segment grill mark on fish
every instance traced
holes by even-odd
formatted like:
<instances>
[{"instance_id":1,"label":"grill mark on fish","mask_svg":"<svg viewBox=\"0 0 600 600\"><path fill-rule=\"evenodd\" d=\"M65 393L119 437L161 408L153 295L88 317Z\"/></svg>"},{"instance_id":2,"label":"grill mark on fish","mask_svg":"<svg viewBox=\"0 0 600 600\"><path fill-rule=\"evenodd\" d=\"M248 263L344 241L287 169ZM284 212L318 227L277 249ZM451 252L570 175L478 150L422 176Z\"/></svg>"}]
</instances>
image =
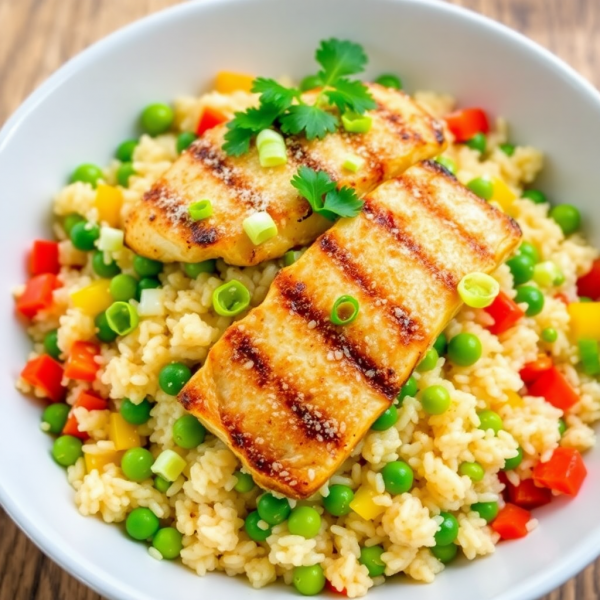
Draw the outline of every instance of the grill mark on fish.
<instances>
[{"instance_id":1,"label":"grill mark on fish","mask_svg":"<svg viewBox=\"0 0 600 600\"><path fill-rule=\"evenodd\" d=\"M407 249L414 258L417 261L438 281L444 285L448 290L455 293L458 283L458 279L456 275L442 267L434 260L430 258L422 246L407 231L400 219L390 211L386 210L377 203L366 197L363 210L371 222L377 225L386 231L402 246Z\"/></svg>"},{"instance_id":2,"label":"grill mark on fish","mask_svg":"<svg viewBox=\"0 0 600 600\"><path fill-rule=\"evenodd\" d=\"M294 280L289 274L282 270L275 279L274 283L280 291L283 305L306 322L313 324L312 330L319 334L327 345L335 352L341 352L348 364L358 371L368 385L392 402L399 392L400 386L395 370L388 367L381 370L372 357L365 353L358 344L348 339L341 328L337 327L330 322L329 316L322 313L312 302L310 297L306 292L306 284Z\"/></svg>"},{"instance_id":3,"label":"grill mark on fish","mask_svg":"<svg viewBox=\"0 0 600 600\"><path fill-rule=\"evenodd\" d=\"M402 344L406 345L417 339L422 339L423 334L421 322L411 316L406 308L389 300L386 293L376 285L368 275L363 270L357 262L352 259L352 255L339 245L332 231L322 235L318 242L319 247L343 273L346 277L358 286L363 292L371 297L377 302L385 301L385 313L390 321L397 326Z\"/></svg>"},{"instance_id":4,"label":"grill mark on fish","mask_svg":"<svg viewBox=\"0 0 600 600\"><path fill-rule=\"evenodd\" d=\"M339 435L337 422L326 414L320 406L318 409L312 408L307 404L313 399L312 395L301 393L288 383L284 381L269 363L269 357L252 343L252 338L238 329L233 329L228 333L226 338L233 350L232 359L239 364L252 363L251 367L247 369L249 373L254 374L260 387L270 386L276 389L277 399L282 401L289 410L291 419L290 425L298 425L302 430L307 438L322 442L340 444L342 440Z\"/></svg>"},{"instance_id":5,"label":"grill mark on fish","mask_svg":"<svg viewBox=\"0 0 600 600\"><path fill-rule=\"evenodd\" d=\"M384 103L378 101L376 112L381 118L385 120L393 132L404 141L412 140L417 143L425 143L421 134L417 131L413 131L410 126L404 118L403 115L390 110ZM429 116L429 127L433 132L436 141L440 146L444 144L445 140L441 123Z\"/></svg>"}]
</instances>

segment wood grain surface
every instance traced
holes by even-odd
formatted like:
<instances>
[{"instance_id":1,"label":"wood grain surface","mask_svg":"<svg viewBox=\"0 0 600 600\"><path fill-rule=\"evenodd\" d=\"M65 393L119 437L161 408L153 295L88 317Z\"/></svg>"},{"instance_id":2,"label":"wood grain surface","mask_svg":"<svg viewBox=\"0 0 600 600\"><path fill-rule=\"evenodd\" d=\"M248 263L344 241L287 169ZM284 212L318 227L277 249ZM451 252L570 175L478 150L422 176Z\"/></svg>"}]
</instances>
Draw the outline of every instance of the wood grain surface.
<instances>
[{"instance_id":1,"label":"wood grain surface","mask_svg":"<svg viewBox=\"0 0 600 600\"><path fill-rule=\"evenodd\" d=\"M0 0L0 125L31 92L65 61L92 43L118 28L145 15L178 3L178 0ZM600 87L600 0L451 0L456 3L496 19L524 33L560 56L596 85ZM46 557L21 533L0 508L0 600L101 600L100 596L75 580ZM600 600L600 559L561 588L546 596L542 600Z\"/></svg>"}]
</instances>

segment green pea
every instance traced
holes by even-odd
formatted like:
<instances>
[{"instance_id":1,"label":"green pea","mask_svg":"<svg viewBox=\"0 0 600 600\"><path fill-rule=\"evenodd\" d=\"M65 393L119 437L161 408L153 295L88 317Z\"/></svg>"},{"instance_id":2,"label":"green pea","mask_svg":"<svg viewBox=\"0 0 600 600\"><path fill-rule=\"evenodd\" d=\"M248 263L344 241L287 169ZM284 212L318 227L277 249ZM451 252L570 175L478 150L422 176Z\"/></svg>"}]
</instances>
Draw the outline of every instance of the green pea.
<instances>
[{"instance_id":1,"label":"green pea","mask_svg":"<svg viewBox=\"0 0 600 600\"><path fill-rule=\"evenodd\" d=\"M485 472L483 468L479 463L475 462L463 462L459 467L459 473L460 475L469 477L473 482L478 482L482 481L485 475Z\"/></svg>"},{"instance_id":2,"label":"green pea","mask_svg":"<svg viewBox=\"0 0 600 600\"><path fill-rule=\"evenodd\" d=\"M585 296L580 296L577 300L581 303L589 303L594 301L590 298Z\"/></svg>"},{"instance_id":3,"label":"green pea","mask_svg":"<svg viewBox=\"0 0 600 600\"><path fill-rule=\"evenodd\" d=\"M142 291L148 289L155 289L161 287L161 283L158 278L152 277L143 277L138 282L136 299L140 300Z\"/></svg>"},{"instance_id":4,"label":"green pea","mask_svg":"<svg viewBox=\"0 0 600 600\"><path fill-rule=\"evenodd\" d=\"M529 256L533 261L536 265L540 260L540 255L538 250L535 245L529 242L525 241L519 246L518 253L524 255Z\"/></svg>"},{"instance_id":5,"label":"green pea","mask_svg":"<svg viewBox=\"0 0 600 600\"><path fill-rule=\"evenodd\" d=\"M65 216L63 222L63 227L67 235L70 238L71 231L74 225L81 222L85 222L85 219L80 215L76 213L72 213Z\"/></svg>"},{"instance_id":6,"label":"green pea","mask_svg":"<svg viewBox=\"0 0 600 600\"><path fill-rule=\"evenodd\" d=\"M257 524L262 520L257 510L249 513L245 520L244 526L246 532L251 539L257 542L265 541L272 533L271 528L263 529Z\"/></svg>"},{"instance_id":7,"label":"green pea","mask_svg":"<svg viewBox=\"0 0 600 600\"><path fill-rule=\"evenodd\" d=\"M370 577L378 577L384 574L386 566L381 557L384 552L384 547L376 545L374 546L361 548L359 561L362 565L366 566Z\"/></svg>"},{"instance_id":8,"label":"green pea","mask_svg":"<svg viewBox=\"0 0 600 600\"><path fill-rule=\"evenodd\" d=\"M55 329L48 332L44 337L43 346L44 346L44 350L48 355L57 360L60 360L61 352L60 348L58 346L58 331L59 330Z\"/></svg>"},{"instance_id":9,"label":"green pea","mask_svg":"<svg viewBox=\"0 0 600 600\"><path fill-rule=\"evenodd\" d=\"M414 376L411 375L404 385L403 385L399 394L397 400L398 405L401 405L405 397L409 396L411 397L415 397L418 390L418 386L417 381Z\"/></svg>"},{"instance_id":10,"label":"green pea","mask_svg":"<svg viewBox=\"0 0 600 600\"><path fill-rule=\"evenodd\" d=\"M376 78L374 82L384 87L398 90L402 89L402 84L401 79L397 76L393 74L383 74Z\"/></svg>"},{"instance_id":11,"label":"green pea","mask_svg":"<svg viewBox=\"0 0 600 600\"><path fill-rule=\"evenodd\" d=\"M563 437L567 429L567 425L564 419L562 418L561 417L558 421L558 428L559 434L561 438Z\"/></svg>"},{"instance_id":12,"label":"green pea","mask_svg":"<svg viewBox=\"0 0 600 600\"><path fill-rule=\"evenodd\" d=\"M149 135L154 136L161 134L169 130L174 120L174 113L171 107L162 103L154 103L145 107L141 115L141 125L143 130Z\"/></svg>"},{"instance_id":13,"label":"green pea","mask_svg":"<svg viewBox=\"0 0 600 600\"><path fill-rule=\"evenodd\" d=\"M164 264L158 261L138 255L135 255L133 259L133 267L136 273L141 277L153 277L162 272Z\"/></svg>"},{"instance_id":14,"label":"green pea","mask_svg":"<svg viewBox=\"0 0 600 600\"><path fill-rule=\"evenodd\" d=\"M292 581L294 586L299 593L306 596L313 596L319 594L324 588L326 580L322 567L319 565L314 565L312 566L302 566L294 568Z\"/></svg>"},{"instance_id":15,"label":"green pea","mask_svg":"<svg viewBox=\"0 0 600 600\"><path fill-rule=\"evenodd\" d=\"M392 404L383 412L371 426L372 429L376 431L383 431L388 429L392 427L398 420L398 412L396 406Z\"/></svg>"},{"instance_id":16,"label":"green pea","mask_svg":"<svg viewBox=\"0 0 600 600\"><path fill-rule=\"evenodd\" d=\"M132 481L139 482L151 478L153 474L151 468L154 463L154 459L152 455L147 449L139 447L127 449L121 460L121 468L125 476Z\"/></svg>"},{"instance_id":17,"label":"green pea","mask_svg":"<svg viewBox=\"0 0 600 600\"><path fill-rule=\"evenodd\" d=\"M112 278L110 283L109 290L114 300L126 302L136 297L138 282L136 278L127 274L119 274Z\"/></svg>"},{"instance_id":18,"label":"green pea","mask_svg":"<svg viewBox=\"0 0 600 600\"><path fill-rule=\"evenodd\" d=\"M78 166L73 172L70 178L70 183L79 182L88 183L94 187L96 187L98 181L103 178L103 173L101 168L91 163L85 163Z\"/></svg>"},{"instance_id":19,"label":"green pea","mask_svg":"<svg viewBox=\"0 0 600 600\"><path fill-rule=\"evenodd\" d=\"M117 170L116 175L117 181L119 185L125 188L129 188L129 180L136 172L134 168L132 163L126 162L120 165Z\"/></svg>"},{"instance_id":20,"label":"green pea","mask_svg":"<svg viewBox=\"0 0 600 600\"><path fill-rule=\"evenodd\" d=\"M478 336L467 332L463 332L458 334L449 341L447 354L450 361L459 366L470 366L474 364L481 358L482 352L482 345Z\"/></svg>"},{"instance_id":21,"label":"green pea","mask_svg":"<svg viewBox=\"0 0 600 600\"><path fill-rule=\"evenodd\" d=\"M465 145L472 149L477 151L481 153L481 154L485 153L487 145L487 139L484 133L478 133L472 138L464 143Z\"/></svg>"},{"instance_id":22,"label":"green pea","mask_svg":"<svg viewBox=\"0 0 600 600\"><path fill-rule=\"evenodd\" d=\"M300 83L300 87L301 91L305 92L322 86L323 84L319 76L317 75L309 75L303 79Z\"/></svg>"},{"instance_id":23,"label":"green pea","mask_svg":"<svg viewBox=\"0 0 600 600\"><path fill-rule=\"evenodd\" d=\"M562 230L564 235L567 236L575 232L579 229L581 222L581 215L579 211L576 207L569 204L562 204L554 207L550 210L549 215L559 226Z\"/></svg>"},{"instance_id":24,"label":"green pea","mask_svg":"<svg viewBox=\"0 0 600 600\"><path fill-rule=\"evenodd\" d=\"M314 508L306 506L300 506L293 509L290 514L288 522L288 529L291 534L303 536L308 539L313 538L318 534L321 526L321 518L319 513Z\"/></svg>"},{"instance_id":25,"label":"green pea","mask_svg":"<svg viewBox=\"0 0 600 600\"><path fill-rule=\"evenodd\" d=\"M134 539L140 541L147 540L153 537L159 529L160 525L159 519L149 508L139 507L132 510L127 517L125 525L127 533Z\"/></svg>"},{"instance_id":26,"label":"green pea","mask_svg":"<svg viewBox=\"0 0 600 600\"><path fill-rule=\"evenodd\" d=\"M160 476L156 476L154 480L154 486L158 491L162 493L166 493L172 484L172 483Z\"/></svg>"},{"instance_id":27,"label":"green pea","mask_svg":"<svg viewBox=\"0 0 600 600\"><path fill-rule=\"evenodd\" d=\"M163 367L159 373L159 386L167 394L174 396L180 392L191 377L191 370L185 365L178 362L173 362Z\"/></svg>"},{"instance_id":28,"label":"green pea","mask_svg":"<svg viewBox=\"0 0 600 600\"><path fill-rule=\"evenodd\" d=\"M531 257L525 254L517 254L517 255L506 261L506 263L512 273L515 285L519 285L529 281L533 278L535 264Z\"/></svg>"},{"instance_id":29,"label":"green pea","mask_svg":"<svg viewBox=\"0 0 600 600\"><path fill-rule=\"evenodd\" d=\"M133 155L136 148L139 142L135 139L131 139L123 142L118 146L115 153L115 157L122 162L131 162L133 159Z\"/></svg>"},{"instance_id":30,"label":"green pea","mask_svg":"<svg viewBox=\"0 0 600 600\"><path fill-rule=\"evenodd\" d=\"M489 410L484 410L480 412L479 411L478 416L480 420L480 424L479 428L485 431L492 429L496 435L503 427L503 423L501 418L496 412Z\"/></svg>"},{"instance_id":31,"label":"green pea","mask_svg":"<svg viewBox=\"0 0 600 600\"><path fill-rule=\"evenodd\" d=\"M485 200L489 200L493 197L494 189L493 182L489 178L485 177L480 177L473 179L467 184L467 188L481 198Z\"/></svg>"},{"instance_id":32,"label":"green pea","mask_svg":"<svg viewBox=\"0 0 600 600\"><path fill-rule=\"evenodd\" d=\"M451 404L451 399L448 391L443 385L432 385L424 390L421 397L421 404L426 412L432 415L440 415L447 411Z\"/></svg>"},{"instance_id":33,"label":"green pea","mask_svg":"<svg viewBox=\"0 0 600 600\"><path fill-rule=\"evenodd\" d=\"M412 469L405 461L394 461L386 464L381 472L384 482L386 491L394 495L406 493L412 489L414 481L414 474Z\"/></svg>"},{"instance_id":34,"label":"green pea","mask_svg":"<svg viewBox=\"0 0 600 600\"><path fill-rule=\"evenodd\" d=\"M452 159L448 157L441 155L434 160L439 164L443 166L447 171L453 175L455 175L457 171L457 166L456 162Z\"/></svg>"},{"instance_id":35,"label":"green pea","mask_svg":"<svg viewBox=\"0 0 600 600\"><path fill-rule=\"evenodd\" d=\"M501 470L506 471L510 471L515 469L520 466L522 462L524 453L522 448L518 446L517 450L517 454L513 457L505 460L504 468Z\"/></svg>"},{"instance_id":36,"label":"green pea","mask_svg":"<svg viewBox=\"0 0 600 600\"><path fill-rule=\"evenodd\" d=\"M257 505L257 509L260 517L270 525L276 525L285 521L290 514L291 510L288 500L285 498L277 498L270 493L266 493L259 498Z\"/></svg>"},{"instance_id":37,"label":"green pea","mask_svg":"<svg viewBox=\"0 0 600 600\"><path fill-rule=\"evenodd\" d=\"M152 546L161 554L164 559L173 559L178 557L183 547L182 540L182 534L173 527L165 527L157 531L152 540Z\"/></svg>"},{"instance_id":38,"label":"green pea","mask_svg":"<svg viewBox=\"0 0 600 600\"><path fill-rule=\"evenodd\" d=\"M419 372L425 372L434 369L437 363L439 357L437 352L434 347L427 351L425 355L419 364L415 369Z\"/></svg>"},{"instance_id":39,"label":"green pea","mask_svg":"<svg viewBox=\"0 0 600 600\"><path fill-rule=\"evenodd\" d=\"M183 263L183 269L187 276L193 279L197 278L199 274L204 273L214 273L216 270L216 260L212 259L197 263Z\"/></svg>"},{"instance_id":40,"label":"green pea","mask_svg":"<svg viewBox=\"0 0 600 600\"><path fill-rule=\"evenodd\" d=\"M55 461L64 468L75 464L79 458L83 456L82 445L83 445L81 440L73 436L67 435L62 435L55 440L52 450L52 455Z\"/></svg>"},{"instance_id":41,"label":"green pea","mask_svg":"<svg viewBox=\"0 0 600 600\"><path fill-rule=\"evenodd\" d=\"M487 523L491 523L497 516L499 511L498 502L479 502L481 503L476 503L471 506L472 510L479 513L480 517L484 519Z\"/></svg>"},{"instance_id":42,"label":"green pea","mask_svg":"<svg viewBox=\"0 0 600 600\"><path fill-rule=\"evenodd\" d=\"M499 146L499 147L503 153L504 152L507 156L511 157L514 154L515 150L515 145L508 143L504 143Z\"/></svg>"},{"instance_id":43,"label":"green pea","mask_svg":"<svg viewBox=\"0 0 600 600\"><path fill-rule=\"evenodd\" d=\"M42 422L44 430L48 433L57 435L62 432L66 423L71 407L64 403L52 403L45 408L42 415Z\"/></svg>"},{"instance_id":44,"label":"green pea","mask_svg":"<svg viewBox=\"0 0 600 600\"><path fill-rule=\"evenodd\" d=\"M251 491L255 488L255 484L253 479L251 475L240 471L236 471L235 475L237 482L233 489L239 493L247 493Z\"/></svg>"},{"instance_id":45,"label":"green pea","mask_svg":"<svg viewBox=\"0 0 600 600\"><path fill-rule=\"evenodd\" d=\"M542 312L545 302L543 293L537 287L523 285L518 287L515 299L515 303L525 303L529 306L526 311L526 316L535 316Z\"/></svg>"},{"instance_id":46,"label":"green pea","mask_svg":"<svg viewBox=\"0 0 600 600\"><path fill-rule=\"evenodd\" d=\"M97 329L96 336L100 341L106 343L110 343L114 341L118 336L118 334L112 330L108 323L105 311L103 311L96 316L94 320L95 325Z\"/></svg>"},{"instance_id":47,"label":"green pea","mask_svg":"<svg viewBox=\"0 0 600 600\"><path fill-rule=\"evenodd\" d=\"M522 198L527 199L536 204L542 204L548 202L546 195L542 192L538 190L531 189L525 190L522 194Z\"/></svg>"},{"instance_id":48,"label":"green pea","mask_svg":"<svg viewBox=\"0 0 600 600\"><path fill-rule=\"evenodd\" d=\"M350 504L354 498L354 493L350 487L340 484L336 484L329 487L329 494L321 500L326 510L332 515L338 517L346 515L350 512Z\"/></svg>"},{"instance_id":49,"label":"green pea","mask_svg":"<svg viewBox=\"0 0 600 600\"><path fill-rule=\"evenodd\" d=\"M541 333L542 340L548 343L555 343L558 338L558 333L556 329L552 328L544 328Z\"/></svg>"},{"instance_id":50,"label":"green pea","mask_svg":"<svg viewBox=\"0 0 600 600\"><path fill-rule=\"evenodd\" d=\"M113 260L107 263L105 261L103 251L98 250L94 252L92 259L92 267L94 272L101 278L112 278L119 274L121 270L117 263Z\"/></svg>"},{"instance_id":51,"label":"green pea","mask_svg":"<svg viewBox=\"0 0 600 600\"><path fill-rule=\"evenodd\" d=\"M186 449L192 449L203 443L206 433L206 429L198 420L195 416L188 414L177 419L173 425L172 431L174 442L180 447Z\"/></svg>"},{"instance_id":52,"label":"green pea","mask_svg":"<svg viewBox=\"0 0 600 600\"><path fill-rule=\"evenodd\" d=\"M197 138L196 134L193 132L187 131L179 134L177 138L176 147L178 153L180 154L188 148Z\"/></svg>"},{"instance_id":53,"label":"green pea","mask_svg":"<svg viewBox=\"0 0 600 600\"><path fill-rule=\"evenodd\" d=\"M456 558L458 551L458 546L453 543L447 545L441 546L437 545L429 549L434 557L438 559L441 563L446 564L450 563Z\"/></svg>"},{"instance_id":54,"label":"green pea","mask_svg":"<svg viewBox=\"0 0 600 600\"><path fill-rule=\"evenodd\" d=\"M446 335L442 332L436 339L432 347L438 352L438 356L442 356L446 353L448 341Z\"/></svg>"},{"instance_id":55,"label":"green pea","mask_svg":"<svg viewBox=\"0 0 600 600\"><path fill-rule=\"evenodd\" d=\"M71 227L70 238L72 243L75 248L82 251L92 251L95 247L95 241L99 238L100 232L98 225L90 225L85 221L81 221L74 224L72 228Z\"/></svg>"},{"instance_id":56,"label":"green pea","mask_svg":"<svg viewBox=\"0 0 600 600\"><path fill-rule=\"evenodd\" d=\"M445 512L441 512L440 515L443 519L435 536L436 546L445 546L453 543L456 539L458 535L459 525L458 520L452 514Z\"/></svg>"},{"instance_id":57,"label":"green pea","mask_svg":"<svg viewBox=\"0 0 600 600\"><path fill-rule=\"evenodd\" d=\"M149 420L152 407L152 404L146 399L137 404L133 403L130 399L124 398L120 407L120 412L125 421L134 425L140 425L144 424Z\"/></svg>"}]
</instances>

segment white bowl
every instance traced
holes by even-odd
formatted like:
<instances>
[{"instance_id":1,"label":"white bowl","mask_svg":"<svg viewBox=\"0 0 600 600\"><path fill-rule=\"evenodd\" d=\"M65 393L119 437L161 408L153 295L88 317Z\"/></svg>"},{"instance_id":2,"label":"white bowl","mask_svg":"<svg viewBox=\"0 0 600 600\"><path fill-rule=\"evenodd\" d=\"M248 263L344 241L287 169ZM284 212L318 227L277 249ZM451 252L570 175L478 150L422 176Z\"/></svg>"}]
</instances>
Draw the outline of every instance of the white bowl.
<instances>
[{"instance_id":1,"label":"white bowl","mask_svg":"<svg viewBox=\"0 0 600 600\"><path fill-rule=\"evenodd\" d=\"M103 595L116 600L162 600L175 596L193 598L241 597L290 598L295 592L278 585L254 592L246 581L213 573L201 579L177 563L155 562L142 546L125 538L120 529L77 514L64 473L48 456L51 439L38 431L40 407L14 391L14 382L30 346L14 316L9 286L25 278L23 257L33 237L46 234L52 193L61 187L73 166L84 161L107 162L117 143L132 133L140 107L151 101L168 101L179 94L207 90L217 69L230 69L276 76L287 73L298 77L314 69L312 57L319 40L332 36L344 37L363 43L371 59L369 74L390 71L401 74L409 90L430 89L451 92L463 103L481 106L510 120L513 140L542 148L548 159L541 185L554 200L578 204L595 243L600 245L600 215L594 203L600 184L597 145L600 134L600 97L594 89L554 56L519 35L487 19L446 4L422 0L203 0L159 13L114 34L81 54L42 85L6 124L0 136L1 243L5 291L0 298L2 329L0 384L0 500L11 516L52 559ZM600 521L594 518L600 493L600 453L598 449L586 454L589 475L581 494L574 500L561 499L535 513L542 526L522 541L501 544L493 557L451 566L430 585L415 585L405 580L393 581L369 593L374 600L401 597L412 600L454 599L473 600L532 600L564 582L600 553Z\"/></svg>"}]
</instances>

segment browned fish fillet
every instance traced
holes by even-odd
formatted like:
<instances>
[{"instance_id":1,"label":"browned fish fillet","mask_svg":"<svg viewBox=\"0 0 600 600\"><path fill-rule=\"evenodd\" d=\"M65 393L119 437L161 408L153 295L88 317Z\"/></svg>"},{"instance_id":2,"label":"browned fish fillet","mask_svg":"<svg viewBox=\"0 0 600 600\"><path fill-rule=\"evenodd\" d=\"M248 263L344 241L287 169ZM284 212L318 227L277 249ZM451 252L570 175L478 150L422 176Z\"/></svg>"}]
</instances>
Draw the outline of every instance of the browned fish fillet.
<instances>
[{"instance_id":1,"label":"browned fish fillet","mask_svg":"<svg viewBox=\"0 0 600 600\"><path fill-rule=\"evenodd\" d=\"M320 488L340 466L376 418L392 403L419 360L462 305L456 286L468 272L492 272L517 245L521 232L514 221L470 192L436 162L426 162L412 168L400 178L386 182L365 199L364 211L355 219L343 219L321 236L295 264L279 272L264 303L234 324L212 348L205 363L180 394L180 402L230 447L261 486L295 498L306 498ZM348 326L334 326L329 319L334 300L345 293L354 296L361 305L357 319Z\"/></svg>"},{"instance_id":2,"label":"browned fish fillet","mask_svg":"<svg viewBox=\"0 0 600 600\"><path fill-rule=\"evenodd\" d=\"M289 248L310 243L321 233L331 226L331 222L312 212L308 204L289 183L301 165L325 171L340 185L352 186L361 195L370 192L381 182L400 174L414 163L438 155L445 146L442 125L403 93L370 83L369 87L379 107L370 113L373 120L372 129L366 134L349 134L341 132L310 142L303 138L289 138L288 143L288 164L274 168L261 168L256 147L242 157L229 157L222 149L226 127L222 125L208 131L183 154L146 194L143 201L130 215L125 227L127 244L139 254L165 262L177 261L198 262L219 257L234 265L253 265L265 260L282 256ZM254 246L241 226L245 218L257 211L267 211L277 224L278 235L259 246ZM209 199L213 206L213 217L195 223L188 218L188 205L200 199ZM355 174L341 167L349 155L357 155L365 159L365 165Z\"/></svg>"}]
</instances>

